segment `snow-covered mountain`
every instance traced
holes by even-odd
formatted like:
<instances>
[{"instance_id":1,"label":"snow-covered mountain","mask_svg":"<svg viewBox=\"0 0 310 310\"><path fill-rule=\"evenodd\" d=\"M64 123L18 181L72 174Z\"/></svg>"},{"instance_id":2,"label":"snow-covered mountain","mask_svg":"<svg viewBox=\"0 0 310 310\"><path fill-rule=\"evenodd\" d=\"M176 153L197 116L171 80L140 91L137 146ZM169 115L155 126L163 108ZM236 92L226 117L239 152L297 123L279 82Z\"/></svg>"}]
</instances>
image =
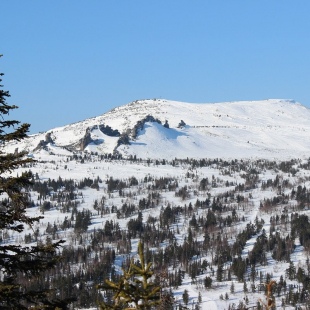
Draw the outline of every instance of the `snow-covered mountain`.
<instances>
[{"instance_id":1,"label":"snow-covered mountain","mask_svg":"<svg viewBox=\"0 0 310 310\"><path fill-rule=\"evenodd\" d=\"M10 145L11 152L14 148L25 149L31 153L47 152L57 154L69 154L73 152L82 151L96 152L100 154L117 153L125 157L132 155L141 158L207 158L276 158L307 157L310 152L310 110L304 106L291 100L280 100L248 101L205 104L186 103L159 99L139 100L116 108L100 116L30 136L26 141Z\"/></svg>"}]
</instances>

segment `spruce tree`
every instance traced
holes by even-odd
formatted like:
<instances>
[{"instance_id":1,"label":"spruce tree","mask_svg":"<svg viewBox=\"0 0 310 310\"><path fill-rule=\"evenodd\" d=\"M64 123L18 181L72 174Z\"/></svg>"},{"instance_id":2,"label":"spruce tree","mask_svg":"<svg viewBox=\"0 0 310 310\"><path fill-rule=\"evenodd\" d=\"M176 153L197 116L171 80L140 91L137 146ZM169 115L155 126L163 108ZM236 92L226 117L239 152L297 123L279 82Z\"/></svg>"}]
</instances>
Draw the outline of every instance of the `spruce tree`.
<instances>
[{"instance_id":1,"label":"spruce tree","mask_svg":"<svg viewBox=\"0 0 310 310\"><path fill-rule=\"evenodd\" d=\"M159 296L160 287L150 280L154 274L151 269L152 263L145 264L145 261L142 242L139 242L138 249L139 258L140 262L138 263L131 261L129 268L127 270L123 270L123 274L120 278L118 282L114 282L107 279L103 285L98 285L97 288L107 291L112 291L114 292L112 304L105 302L100 303L100 310L116 310L123 309L130 310L135 309L139 310L154 309L155 306L160 304L160 294Z\"/></svg>"},{"instance_id":2,"label":"spruce tree","mask_svg":"<svg viewBox=\"0 0 310 310\"><path fill-rule=\"evenodd\" d=\"M187 290L185 289L182 295L182 298L185 305L187 305L189 301L189 295Z\"/></svg>"},{"instance_id":3,"label":"spruce tree","mask_svg":"<svg viewBox=\"0 0 310 310\"><path fill-rule=\"evenodd\" d=\"M26 309L66 309L67 301L55 300L51 299L51 290L27 290L27 288L20 284L22 280L25 283L33 279L45 271L50 269L55 266L59 259L57 251L63 241L46 244L39 244L32 246L16 245L9 243L5 243L5 240L0 239L0 309L17 309L21 310ZM18 234L23 232L26 226L32 227L34 223L39 221L41 217L31 217L27 215L26 209L29 205L27 189L30 185L31 173L27 172L18 175L14 174L14 170L33 161L31 158L28 158L26 152L20 152L17 150L13 153L9 153L5 151L5 145L13 141L20 141L26 137L30 126L29 124L21 124L18 120L9 120L9 114L18 107L14 105L9 105L5 100L10 97L9 92L2 89L3 85L0 85L0 192L1 197L0 206L0 236L7 234ZM0 73L1 78L4 73ZM2 80L0 77L0 84Z\"/></svg>"}]
</instances>

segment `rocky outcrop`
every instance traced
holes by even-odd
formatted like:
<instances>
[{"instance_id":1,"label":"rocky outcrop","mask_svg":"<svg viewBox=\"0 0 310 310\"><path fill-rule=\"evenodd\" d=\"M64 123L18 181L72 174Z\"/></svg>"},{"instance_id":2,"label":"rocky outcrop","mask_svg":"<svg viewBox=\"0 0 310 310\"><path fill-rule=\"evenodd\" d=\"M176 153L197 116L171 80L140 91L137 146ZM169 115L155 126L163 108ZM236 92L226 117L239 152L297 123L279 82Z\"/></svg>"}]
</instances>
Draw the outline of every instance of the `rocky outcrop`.
<instances>
[{"instance_id":1,"label":"rocky outcrop","mask_svg":"<svg viewBox=\"0 0 310 310\"><path fill-rule=\"evenodd\" d=\"M177 128L182 128L186 126L186 123L182 120L181 119L180 123L179 123Z\"/></svg>"},{"instance_id":2,"label":"rocky outcrop","mask_svg":"<svg viewBox=\"0 0 310 310\"><path fill-rule=\"evenodd\" d=\"M117 130L113 130L110 126L102 124L98 126L101 132L108 136L115 137L119 137L121 135L119 131L116 129Z\"/></svg>"},{"instance_id":3,"label":"rocky outcrop","mask_svg":"<svg viewBox=\"0 0 310 310\"><path fill-rule=\"evenodd\" d=\"M124 133L122 134L121 135L119 139L118 139L116 148L121 145L130 145L130 139L128 133Z\"/></svg>"},{"instance_id":4,"label":"rocky outcrop","mask_svg":"<svg viewBox=\"0 0 310 310\"><path fill-rule=\"evenodd\" d=\"M137 137L139 130L142 130L146 122L156 122L160 124L162 124L160 120L159 119L155 119L153 116L149 115L148 114L145 118L137 122L133 129L132 128L132 133L131 135L133 138L134 139Z\"/></svg>"},{"instance_id":5,"label":"rocky outcrop","mask_svg":"<svg viewBox=\"0 0 310 310\"><path fill-rule=\"evenodd\" d=\"M79 147L82 152L90 142L91 143L94 142L92 138L91 137L91 128L87 128L86 131L86 132L84 136L79 142Z\"/></svg>"},{"instance_id":6,"label":"rocky outcrop","mask_svg":"<svg viewBox=\"0 0 310 310\"><path fill-rule=\"evenodd\" d=\"M41 140L38 144L36 148L33 150L36 151L42 149L47 150L47 145L50 144L54 144L54 142L51 136L52 132L47 132L45 136L45 140Z\"/></svg>"},{"instance_id":7,"label":"rocky outcrop","mask_svg":"<svg viewBox=\"0 0 310 310\"><path fill-rule=\"evenodd\" d=\"M53 144L54 142L51 136L52 133L51 132L47 132L45 136L45 142L46 144L50 143Z\"/></svg>"},{"instance_id":8,"label":"rocky outcrop","mask_svg":"<svg viewBox=\"0 0 310 310\"><path fill-rule=\"evenodd\" d=\"M164 127L169 129L170 127L168 121L169 120L165 120L165 124L163 125Z\"/></svg>"}]
</instances>

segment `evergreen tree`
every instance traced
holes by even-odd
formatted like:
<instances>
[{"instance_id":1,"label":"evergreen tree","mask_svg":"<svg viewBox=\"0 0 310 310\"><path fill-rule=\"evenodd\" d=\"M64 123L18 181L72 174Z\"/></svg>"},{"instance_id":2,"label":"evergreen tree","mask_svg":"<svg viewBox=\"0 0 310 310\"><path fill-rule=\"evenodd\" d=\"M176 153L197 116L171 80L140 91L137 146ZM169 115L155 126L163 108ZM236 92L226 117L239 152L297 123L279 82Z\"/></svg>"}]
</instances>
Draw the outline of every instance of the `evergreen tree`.
<instances>
[{"instance_id":1,"label":"evergreen tree","mask_svg":"<svg viewBox=\"0 0 310 310\"><path fill-rule=\"evenodd\" d=\"M182 295L182 298L185 305L188 305L189 299L189 295L187 290L185 289Z\"/></svg>"},{"instance_id":2,"label":"evergreen tree","mask_svg":"<svg viewBox=\"0 0 310 310\"><path fill-rule=\"evenodd\" d=\"M150 279L154 274L151 270L152 263L146 264L143 251L143 246L141 242L138 243L138 251L140 262L138 263L131 262L128 270L123 270L123 274L117 283L107 279L103 285L98 285L97 288L114 292L113 303L104 302L100 303L100 310L115 310L124 309L128 310L135 309L140 310L153 309L156 305L160 304L160 297L159 295L160 287L154 284Z\"/></svg>"},{"instance_id":3,"label":"evergreen tree","mask_svg":"<svg viewBox=\"0 0 310 310\"><path fill-rule=\"evenodd\" d=\"M296 276L296 269L293 262L291 261L290 260L289 266L286 270L286 273L288 277L290 280L294 280Z\"/></svg>"},{"instance_id":4,"label":"evergreen tree","mask_svg":"<svg viewBox=\"0 0 310 310\"><path fill-rule=\"evenodd\" d=\"M247 293L248 291L247 284L245 280L243 284L243 289L244 293Z\"/></svg>"},{"instance_id":5,"label":"evergreen tree","mask_svg":"<svg viewBox=\"0 0 310 310\"><path fill-rule=\"evenodd\" d=\"M201 304L202 303L202 299L201 292L199 292L198 297L198 303Z\"/></svg>"},{"instance_id":6,"label":"evergreen tree","mask_svg":"<svg viewBox=\"0 0 310 310\"><path fill-rule=\"evenodd\" d=\"M19 283L26 278L29 282L30 281L45 271L50 269L56 265L59 259L57 251L63 241L54 243L40 244L31 247L0 242L0 308L3 309L35 309L54 309L58 307L61 309L65 309L67 305L67 301L53 300L51 297L52 291L43 289L31 291ZM13 175L14 169L32 162L25 152L20 152L17 150L13 153L7 153L4 148L6 144L12 141L20 141L26 137L30 124L22 124L16 120L9 120L8 115L18 106L6 104L6 99L11 96L8 91L4 91L0 85L0 194L3 197L0 203L0 236L4 233L22 233L26 225L31 227L34 223L39 221L41 217L29 217L26 213L26 209L29 205L27 188L31 183L31 173L23 173L18 176ZM4 76L1 72L0 76Z\"/></svg>"},{"instance_id":7,"label":"evergreen tree","mask_svg":"<svg viewBox=\"0 0 310 310\"><path fill-rule=\"evenodd\" d=\"M232 293L233 295L235 291L235 287L234 282L232 282L230 288L231 295Z\"/></svg>"},{"instance_id":8,"label":"evergreen tree","mask_svg":"<svg viewBox=\"0 0 310 310\"><path fill-rule=\"evenodd\" d=\"M205 288L211 288L212 284L212 278L208 276L206 276L204 280L204 284Z\"/></svg>"},{"instance_id":9,"label":"evergreen tree","mask_svg":"<svg viewBox=\"0 0 310 310\"><path fill-rule=\"evenodd\" d=\"M219 280L219 282L223 281L223 275L224 271L223 268L223 264L219 264L218 266L216 278L218 282Z\"/></svg>"}]
</instances>

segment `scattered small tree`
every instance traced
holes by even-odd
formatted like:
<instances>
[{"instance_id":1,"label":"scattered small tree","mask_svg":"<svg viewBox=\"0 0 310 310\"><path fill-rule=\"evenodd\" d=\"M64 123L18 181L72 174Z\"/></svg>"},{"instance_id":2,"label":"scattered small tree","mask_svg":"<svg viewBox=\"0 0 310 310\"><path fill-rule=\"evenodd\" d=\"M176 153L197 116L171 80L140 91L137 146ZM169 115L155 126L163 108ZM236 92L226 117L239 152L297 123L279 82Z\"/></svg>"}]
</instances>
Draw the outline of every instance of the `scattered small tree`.
<instances>
[{"instance_id":1,"label":"scattered small tree","mask_svg":"<svg viewBox=\"0 0 310 310\"><path fill-rule=\"evenodd\" d=\"M202 303L202 299L201 292L199 292L198 297L198 303L201 304Z\"/></svg>"},{"instance_id":2,"label":"scattered small tree","mask_svg":"<svg viewBox=\"0 0 310 310\"><path fill-rule=\"evenodd\" d=\"M185 305L188 305L189 299L189 295L187 290L185 289L182 296L183 301Z\"/></svg>"},{"instance_id":3,"label":"scattered small tree","mask_svg":"<svg viewBox=\"0 0 310 310\"><path fill-rule=\"evenodd\" d=\"M232 293L233 295L235 291L235 287L234 282L232 282L230 288L231 295Z\"/></svg>"},{"instance_id":4,"label":"scattered small tree","mask_svg":"<svg viewBox=\"0 0 310 310\"><path fill-rule=\"evenodd\" d=\"M248 291L247 284L245 280L243 284L243 289L244 293L247 293Z\"/></svg>"},{"instance_id":5,"label":"scattered small tree","mask_svg":"<svg viewBox=\"0 0 310 310\"><path fill-rule=\"evenodd\" d=\"M204 284L205 288L211 288L212 284L212 278L208 276L206 276L204 280Z\"/></svg>"}]
</instances>

